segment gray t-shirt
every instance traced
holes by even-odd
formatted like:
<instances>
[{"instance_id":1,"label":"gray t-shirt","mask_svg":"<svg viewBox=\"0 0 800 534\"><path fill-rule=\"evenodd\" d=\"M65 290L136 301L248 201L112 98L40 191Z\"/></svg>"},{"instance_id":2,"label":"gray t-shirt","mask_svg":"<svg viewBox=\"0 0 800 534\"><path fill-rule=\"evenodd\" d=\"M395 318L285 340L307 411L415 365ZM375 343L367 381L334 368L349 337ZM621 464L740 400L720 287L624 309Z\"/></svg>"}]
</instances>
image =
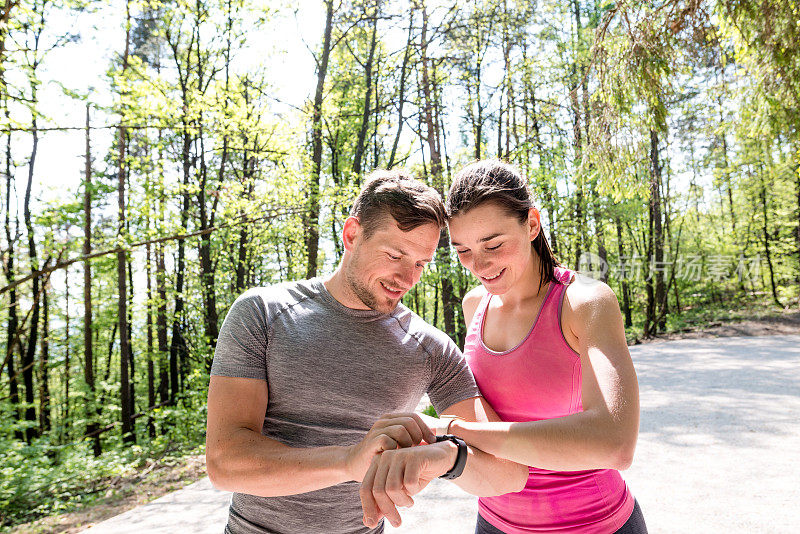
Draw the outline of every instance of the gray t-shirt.
<instances>
[{"instance_id":1,"label":"gray t-shirt","mask_svg":"<svg viewBox=\"0 0 800 534\"><path fill-rule=\"evenodd\" d=\"M319 278L311 280L250 289L234 302L221 328L211 371L212 375L264 379L268 386L268 402L262 434L292 447L346 446L358 443L376 420L386 413L414 410L423 394L427 392L436 410L440 412L458 402L479 395L474 379L459 349L446 334L431 326L401 304L391 314L346 308L329 293ZM356 482L349 482L311 492L281 497L263 497L234 493L226 533L310 534L362 534L383 532L383 526L368 530L362 523L363 515Z\"/></svg>"}]
</instances>

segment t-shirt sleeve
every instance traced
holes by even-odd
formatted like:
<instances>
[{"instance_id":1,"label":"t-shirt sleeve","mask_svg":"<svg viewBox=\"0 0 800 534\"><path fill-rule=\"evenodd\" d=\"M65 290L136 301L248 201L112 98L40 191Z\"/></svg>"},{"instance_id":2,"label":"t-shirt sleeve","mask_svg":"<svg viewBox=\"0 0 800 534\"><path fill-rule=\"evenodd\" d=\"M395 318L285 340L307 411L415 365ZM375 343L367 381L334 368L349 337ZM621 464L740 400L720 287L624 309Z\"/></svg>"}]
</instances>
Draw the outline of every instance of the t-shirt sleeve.
<instances>
[{"instance_id":1,"label":"t-shirt sleeve","mask_svg":"<svg viewBox=\"0 0 800 534\"><path fill-rule=\"evenodd\" d=\"M439 413L459 402L474 397L481 396L474 377L463 355L454 342L447 335L441 334L446 340L437 340L431 352L431 382L428 389L428 394L435 410Z\"/></svg>"},{"instance_id":2,"label":"t-shirt sleeve","mask_svg":"<svg viewBox=\"0 0 800 534\"><path fill-rule=\"evenodd\" d=\"M267 330L266 307L262 297L251 289L234 302L225 318L219 334L210 375L267 380Z\"/></svg>"}]
</instances>

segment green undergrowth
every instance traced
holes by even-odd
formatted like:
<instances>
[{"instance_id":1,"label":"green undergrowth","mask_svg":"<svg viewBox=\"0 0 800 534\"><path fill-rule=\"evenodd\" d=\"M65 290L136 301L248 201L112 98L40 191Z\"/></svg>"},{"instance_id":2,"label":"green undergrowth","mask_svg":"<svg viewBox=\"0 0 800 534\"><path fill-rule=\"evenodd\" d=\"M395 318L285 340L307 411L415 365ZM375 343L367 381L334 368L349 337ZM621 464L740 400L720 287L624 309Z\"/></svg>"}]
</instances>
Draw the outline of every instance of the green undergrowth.
<instances>
[{"instance_id":1,"label":"green undergrowth","mask_svg":"<svg viewBox=\"0 0 800 534\"><path fill-rule=\"evenodd\" d=\"M431 405L422 410L422 413L428 415L432 417L437 417L438 419L438 415L437 413L432 405Z\"/></svg>"},{"instance_id":2,"label":"green undergrowth","mask_svg":"<svg viewBox=\"0 0 800 534\"><path fill-rule=\"evenodd\" d=\"M796 297L782 295L783 307L777 305L770 293L745 294L732 292L716 292L696 293L683 300L679 310L673 302L666 320L665 329L658 335L667 335L704 330L725 325L730 325L746 321L800 323L800 312ZM640 318L630 327L626 328L626 336L629 343L636 343L643 340L644 320Z\"/></svg>"},{"instance_id":3,"label":"green undergrowth","mask_svg":"<svg viewBox=\"0 0 800 534\"><path fill-rule=\"evenodd\" d=\"M10 527L46 516L68 512L79 507L90 505L99 499L107 498L122 479L133 480L155 461L163 463L190 455L202 453L202 446L185 444L181 445L158 436L144 445L118 446L96 458L92 455L90 443L82 443L68 447L52 445L41 439L28 445L23 442L7 440L0 441L0 455L3 459L0 478L0 532L7 532Z\"/></svg>"},{"instance_id":4,"label":"green undergrowth","mask_svg":"<svg viewBox=\"0 0 800 534\"><path fill-rule=\"evenodd\" d=\"M205 383L192 384L199 391L182 398L179 406L158 408L151 412L156 436L150 437L144 420L138 421L136 443L124 443L118 428L113 428L102 434L102 454L96 458L93 454L91 441L85 438L65 439L67 426L31 440L30 444L15 438L15 434L24 433L26 423L5 420L0 437L0 532L6 532L12 526L33 521L42 517L68 512L93 503L114 493L123 483L134 482L155 463L160 464L203 452L205 437ZM85 421L75 420L70 422L73 427L85 428Z\"/></svg>"}]
</instances>

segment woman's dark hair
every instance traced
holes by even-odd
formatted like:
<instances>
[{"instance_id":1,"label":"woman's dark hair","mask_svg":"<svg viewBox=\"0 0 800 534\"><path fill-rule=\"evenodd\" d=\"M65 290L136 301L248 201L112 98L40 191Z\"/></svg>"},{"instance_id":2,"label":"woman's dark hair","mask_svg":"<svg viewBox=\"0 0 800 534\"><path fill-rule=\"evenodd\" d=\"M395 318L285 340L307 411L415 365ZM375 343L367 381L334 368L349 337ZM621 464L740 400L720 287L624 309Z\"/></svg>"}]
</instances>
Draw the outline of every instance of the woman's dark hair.
<instances>
[{"instance_id":1,"label":"woman's dark hair","mask_svg":"<svg viewBox=\"0 0 800 534\"><path fill-rule=\"evenodd\" d=\"M448 219L484 203L494 201L510 215L516 217L522 223L527 223L529 210L533 204L526 182L517 168L499 160L479 160L468 165L457 173L450 188L445 204ZM540 289L547 282L556 282L555 267L559 265L551 249L542 228L531 244L540 259Z\"/></svg>"}]
</instances>

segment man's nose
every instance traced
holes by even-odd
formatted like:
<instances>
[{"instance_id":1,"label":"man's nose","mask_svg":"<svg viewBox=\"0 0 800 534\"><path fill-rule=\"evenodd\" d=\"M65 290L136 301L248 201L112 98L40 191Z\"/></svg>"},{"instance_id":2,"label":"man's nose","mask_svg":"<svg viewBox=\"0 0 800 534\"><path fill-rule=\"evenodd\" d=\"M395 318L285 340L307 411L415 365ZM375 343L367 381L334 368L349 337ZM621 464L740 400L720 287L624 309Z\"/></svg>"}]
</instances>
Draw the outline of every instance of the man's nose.
<instances>
[{"instance_id":1,"label":"man's nose","mask_svg":"<svg viewBox=\"0 0 800 534\"><path fill-rule=\"evenodd\" d=\"M403 265L399 271L399 278L403 285L403 287L407 289L412 287L415 283L414 276L414 265Z\"/></svg>"}]
</instances>

